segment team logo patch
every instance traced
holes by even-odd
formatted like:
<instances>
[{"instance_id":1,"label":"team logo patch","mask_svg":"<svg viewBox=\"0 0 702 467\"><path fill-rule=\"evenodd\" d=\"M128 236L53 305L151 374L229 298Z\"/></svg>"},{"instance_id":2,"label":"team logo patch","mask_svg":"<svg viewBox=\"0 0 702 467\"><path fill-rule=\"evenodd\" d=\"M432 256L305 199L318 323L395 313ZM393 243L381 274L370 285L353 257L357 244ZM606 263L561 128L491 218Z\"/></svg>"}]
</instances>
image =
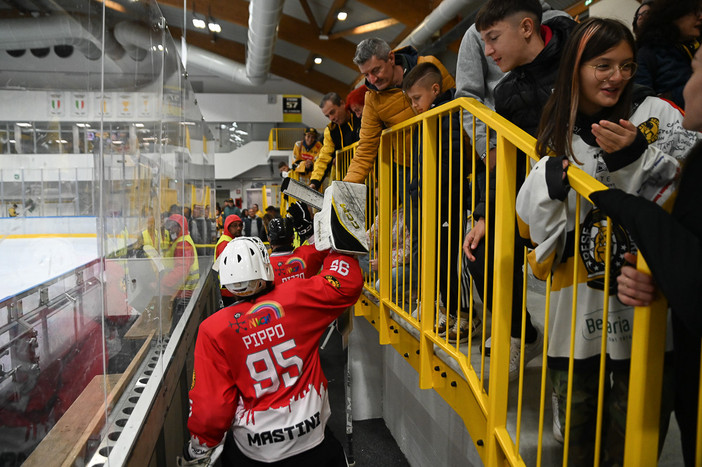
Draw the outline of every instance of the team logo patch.
<instances>
[{"instance_id":1,"label":"team logo patch","mask_svg":"<svg viewBox=\"0 0 702 467\"><path fill-rule=\"evenodd\" d=\"M604 282L607 236L607 219L600 209L593 208L587 216L581 227L579 253L588 275L588 286L598 290L604 290ZM616 292L616 277L624 263L624 253L636 251L635 246L625 230L620 226L613 223L612 227L610 277L609 289L611 294Z\"/></svg>"},{"instance_id":2,"label":"team logo patch","mask_svg":"<svg viewBox=\"0 0 702 467\"><path fill-rule=\"evenodd\" d=\"M287 276L300 273L304 271L306 267L304 260L298 257L291 257L284 263L281 261L276 264L276 274L279 276Z\"/></svg>"},{"instance_id":3,"label":"team logo patch","mask_svg":"<svg viewBox=\"0 0 702 467\"><path fill-rule=\"evenodd\" d=\"M285 314L282 306L278 303L274 301L264 301L254 306L247 314L249 329L269 324L276 320L281 319Z\"/></svg>"},{"instance_id":4,"label":"team logo patch","mask_svg":"<svg viewBox=\"0 0 702 467\"><path fill-rule=\"evenodd\" d=\"M333 286L338 289L341 285L337 278L331 275L325 275L324 278Z\"/></svg>"},{"instance_id":5,"label":"team logo patch","mask_svg":"<svg viewBox=\"0 0 702 467\"><path fill-rule=\"evenodd\" d=\"M660 120L654 117L651 117L646 121L642 123L638 127L639 131L644 135L649 145L658 140Z\"/></svg>"},{"instance_id":6,"label":"team logo patch","mask_svg":"<svg viewBox=\"0 0 702 467\"><path fill-rule=\"evenodd\" d=\"M239 333L241 330L245 331L249 330L243 325L245 325L245 321L243 318L240 322L240 318L242 318L242 313L238 313L234 314L234 317L235 321L233 324L230 320L229 323L229 327L232 328L236 327L235 332Z\"/></svg>"}]
</instances>

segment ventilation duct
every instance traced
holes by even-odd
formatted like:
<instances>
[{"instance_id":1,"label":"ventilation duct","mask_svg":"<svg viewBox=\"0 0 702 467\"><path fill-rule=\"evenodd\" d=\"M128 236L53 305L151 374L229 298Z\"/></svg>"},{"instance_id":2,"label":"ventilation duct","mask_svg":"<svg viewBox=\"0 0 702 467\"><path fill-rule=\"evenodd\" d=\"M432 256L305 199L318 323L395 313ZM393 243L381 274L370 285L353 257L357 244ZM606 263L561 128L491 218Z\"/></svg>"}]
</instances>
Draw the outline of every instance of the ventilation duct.
<instances>
[{"instance_id":1,"label":"ventilation duct","mask_svg":"<svg viewBox=\"0 0 702 467\"><path fill-rule=\"evenodd\" d=\"M115 39L125 50L128 56L137 61L142 61L155 46L162 45L162 41L154 38L149 30L141 24L135 22L126 21L116 24L113 31Z\"/></svg>"},{"instance_id":2,"label":"ventilation duct","mask_svg":"<svg viewBox=\"0 0 702 467\"><path fill-rule=\"evenodd\" d=\"M270 70L277 34L277 30L282 14L284 0L256 0L249 3L249 24L246 66L246 74L251 84L260 85L266 81Z\"/></svg>"},{"instance_id":3,"label":"ventilation duct","mask_svg":"<svg viewBox=\"0 0 702 467\"><path fill-rule=\"evenodd\" d=\"M0 50L32 49L49 47L57 45L71 45L78 49L90 60L100 59L101 53L102 23L98 21L92 21L88 18L78 18L68 15L62 14L36 18L0 19ZM117 60L124 55L124 51L109 31L106 31L105 40L105 52L110 58Z\"/></svg>"},{"instance_id":4,"label":"ventilation duct","mask_svg":"<svg viewBox=\"0 0 702 467\"><path fill-rule=\"evenodd\" d=\"M474 3L481 3L474 0L444 0L401 42L398 48L410 45L418 49L425 44L430 41L432 35L442 27L457 16L463 9Z\"/></svg>"},{"instance_id":5,"label":"ventilation duct","mask_svg":"<svg viewBox=\"0 0 702 467\"><path fill-rule=\"evenodd\" d=\"M239 84L249 86L252 84L247 77L247 70L245 65L216 54L194 46L187 45L187 54L188 66L192 65L204 71ZM183 56L180 43L175 44L181 57Z\"/></svg>"}]
</instances>

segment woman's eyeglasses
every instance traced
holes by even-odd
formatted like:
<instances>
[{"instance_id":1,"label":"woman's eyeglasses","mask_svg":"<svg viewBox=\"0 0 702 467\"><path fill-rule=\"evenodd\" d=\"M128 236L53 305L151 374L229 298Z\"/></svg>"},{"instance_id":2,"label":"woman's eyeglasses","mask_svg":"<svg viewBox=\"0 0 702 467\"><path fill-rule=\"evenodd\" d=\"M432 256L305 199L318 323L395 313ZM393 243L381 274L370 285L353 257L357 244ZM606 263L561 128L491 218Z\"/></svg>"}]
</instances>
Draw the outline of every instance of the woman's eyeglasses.
<instances>
[{"instance_id":1,"label":"woman's eyeglasses","mask_svg":"<svg viewBox=\"0 0 702 467\"><path fill-rule=\"evenodd\" d=\"M622 65L600 64L586 66L593 68L595 78L599 81L603 82L608 80L615 74L616 70L619 70L622 80L630 80L634 75L637 69L637 64L633 62L629 62Z\"/></svg>"}]
</instances>

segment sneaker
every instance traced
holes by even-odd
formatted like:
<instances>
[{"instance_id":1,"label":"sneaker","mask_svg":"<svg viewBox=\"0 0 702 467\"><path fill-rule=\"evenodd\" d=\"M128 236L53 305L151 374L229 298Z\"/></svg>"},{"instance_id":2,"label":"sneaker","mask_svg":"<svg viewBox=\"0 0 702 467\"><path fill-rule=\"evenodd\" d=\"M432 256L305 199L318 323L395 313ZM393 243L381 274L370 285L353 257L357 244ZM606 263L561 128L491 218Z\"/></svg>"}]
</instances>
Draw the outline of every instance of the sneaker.
<instances>
[{"instance_id":1,"label":"sneaker","mask_svg":"<svg viewBox=\"0 0 702 467\"><path fill-rule=\"evenodd\" d=\"M553 417L552 428L554 439L561 444L564 444L564 437L560 421L559 414L559 408L558 410L559 402L556 393L552 390L552 409Z\"/></svg>"},{"instance_id":2,"label":"sneaker","mask_svg":"<svg viewBox=\"0 0 702 467\"><path fill-rule=\"evenodd\" d=\"M455 324L456 318L452 316L448 316L447 320L447 314L439 307L436 329L437 334L441 337L445 337L448 328L449 330Z\"/></svg>"},{"instance_id":3,"label":"sneaker","mask_svg":"<svg viewBox=\"0 0 702 467\"><path fill-rule=\"evenodd\" d=\"M470 323L468 319L462 317L454 322L454 324L449 331L448 338L449 342L455 343L458 337L459 343L467 343L468 341L469 334L474 338L480 334L481 330L481 320L479 316L474 316L472 322L472 329L469 329Z\"/></svg>"},{"instance_id":4,"label":"sneaker","mask_svg":"<svg viewBox=\"0 0 702 467\"><path fill-rule=\"evenodd\" d=\"M510 347L510 359L509 380L513 381L517 379L519 375L520 356L521 348L521 339L512 337ZM535 341L531 343L525 343L525 347L524 366L542 353L543 341L543 335L537 327L537 336Z\"/></svg>"}]
</instances>

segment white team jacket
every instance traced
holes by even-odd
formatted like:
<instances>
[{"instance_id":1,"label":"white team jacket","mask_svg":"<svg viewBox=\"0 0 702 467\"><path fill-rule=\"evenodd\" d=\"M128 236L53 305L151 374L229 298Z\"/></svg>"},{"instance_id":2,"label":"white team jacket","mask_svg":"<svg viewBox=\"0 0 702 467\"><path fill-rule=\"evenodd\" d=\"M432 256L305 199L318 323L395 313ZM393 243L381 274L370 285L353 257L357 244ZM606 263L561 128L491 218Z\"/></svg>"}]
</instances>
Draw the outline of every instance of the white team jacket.
<instances>
[{"instance_id":1,"label":"white team jacket","mask_svg":"<svg viewBox=\"0 0 702 467\"><path fill-rule=\"evenodd\" d=\"M551 321L550 326L549 363L559 368L569 355L573 288L573 264L578 263L577 302L575 333L575 360L583 360L600 356L602 332L608 334L607 353L614 360L628 360L630 356L633 321L633 308L625 306L617 300L614 289L610 288L609 310L607 323L603 323L604 289L604 267L606 248L606 217L586 199L581 200L578 251L574 251L575 242L576 192L571 189L564 201L550 198L546 181L546 165L550 158L546 157L537 162L518 194L516 208L520 233L525 238L530 238L536 247L529 254L529 262L536 276L544 281L552 270ZM648 146L639 157L622 167L610 170L603 158L604 153L600 148L588 145L577 135L573 135L573 150L582 164L578 167L608 187L615 187L663 204L674 191L682 160L699 137L699 133L686 131L681 127L682 116L679 110L664 100L648 96L629 118L647 139ZM611 274L612 284L624 262L624 252L636 252L636 246L624 228L613 226ZM578 166L571 158L570 163Z\"/></svg>"}]
</instances>

